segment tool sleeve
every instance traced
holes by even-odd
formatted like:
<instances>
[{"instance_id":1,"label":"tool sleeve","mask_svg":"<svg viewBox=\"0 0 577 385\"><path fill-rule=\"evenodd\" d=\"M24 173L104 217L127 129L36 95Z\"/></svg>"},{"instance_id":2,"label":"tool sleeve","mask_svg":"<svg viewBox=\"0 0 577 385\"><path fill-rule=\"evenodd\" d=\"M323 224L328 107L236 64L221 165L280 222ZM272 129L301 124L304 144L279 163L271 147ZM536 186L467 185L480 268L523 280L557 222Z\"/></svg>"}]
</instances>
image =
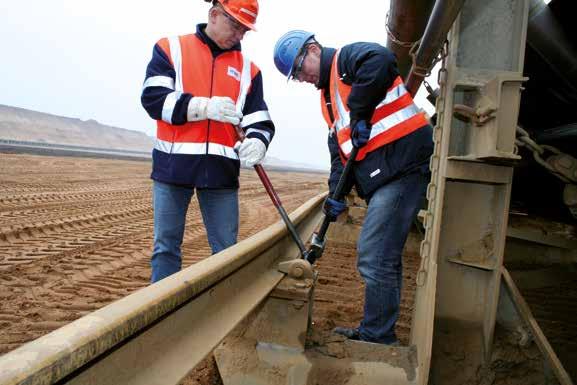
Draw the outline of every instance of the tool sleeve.
<instances>
[{"instance_id":1,"label":"tool sleeve","mask_svg":"<svg viewBox=\"0 0 577 385\"><path fill-rule=\"evenodd\" d=\"M176 74L174 68L167 55L157 43L154 47L152 57L146 69L146 75L141 95L141 103L144 108L150 117L155 120L165 120L170 124L177 125L184 125L188 120L187 118L189 101L194 96L189 93L183 93L175 91L174 81ZM163 108L167 98L175 98L176 100L171 116L167 116L163 119Z\"/></svg>"},{"instance_id":2,"label":"tool sleeve","mask_svg":"<svg viewBox=\"0 0 577 385\"><path fill-rule=\"evenodd\" d=\"M267 149L275 134L275 126L269 113L267 105L264 99L263 90L263 81L260 69L257 74L253 77L243 110L243 118L241 122L241 127L245 132L247 138L256 138L262 141L265 145Z\"/></svg>"}]
</instances>

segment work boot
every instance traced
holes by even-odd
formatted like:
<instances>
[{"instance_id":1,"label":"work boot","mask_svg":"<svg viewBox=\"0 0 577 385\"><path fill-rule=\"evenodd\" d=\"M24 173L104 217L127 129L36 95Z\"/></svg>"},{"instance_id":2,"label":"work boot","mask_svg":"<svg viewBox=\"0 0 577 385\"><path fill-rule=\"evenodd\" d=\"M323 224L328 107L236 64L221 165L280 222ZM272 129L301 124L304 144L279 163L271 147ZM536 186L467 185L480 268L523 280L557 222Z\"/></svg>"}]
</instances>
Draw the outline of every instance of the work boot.
<instances>
[{"instance_id":1,"label":"work boot","mask_svg":"<svg viewBox=\"0 0 577 385\"><path fill-rule=\"evenodd\" d=\"M361 337L358 329L356 328L339 327L335 327L333 330L334 333L344 336L348 339L352 340L361 341Z\"/></svg>"},{"instance_id":2,"label":"work boot","mask_svg":"<svg viewBox=\"0 0 577 385\"><path fill-rule=\"evenodd\" d=\"M367 341L361 338L358 328L335 327L333 330L334 333L344 336L348 339L358 341L371 342L373 341ZM401 346L399 341L397 340L390 343L374 342L372 343L379 343L393 347L397 347Z\"/></svg>"}]
</instances>

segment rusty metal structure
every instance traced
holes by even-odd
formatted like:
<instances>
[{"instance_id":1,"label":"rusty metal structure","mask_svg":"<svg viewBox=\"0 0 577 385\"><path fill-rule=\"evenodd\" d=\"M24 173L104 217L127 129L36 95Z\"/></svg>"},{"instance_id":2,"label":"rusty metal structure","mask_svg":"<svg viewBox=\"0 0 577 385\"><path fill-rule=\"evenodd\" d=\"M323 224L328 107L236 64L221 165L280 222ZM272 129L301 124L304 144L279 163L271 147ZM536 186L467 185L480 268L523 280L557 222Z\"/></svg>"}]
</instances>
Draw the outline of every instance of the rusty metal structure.
<instances>
[{"instance_id":1,"label":"rusty metal structure","mask_svg":"<svg viewBox=\"0 0 577 385\"><path fill-rule=\"evenodd\" d=\"M430 164L432 176L427 191L428 207L419 213L425 230L421 244L409 343L405 346L388 346L331 338L325 348L332 354L320 354L309 349L317 272L304 260L281 222L224 251L0 357L0 384L178 384L207 354L214 353L224 385L256 384L261 385L323 383L316 377L320 371L342 373L342 384L419 384L464 383L465 378L446 375L488 366L495 346L497 324L520 333L521 345L532 339L538 347L543 365L550 369L549 382L567 385L574 383L532 313L503 260L521 258L538 249L543 256L554 256L576 263L576 241L533 231L532 227L510 222L514 170L528 153L564 187L564 205L571 213L576 205L577 162L570 150L565 152L550 144L538 144L548 136L521 127L524 116L531 115L523 101L523 88L532 75L523 69L527 62L526 43L529 35L530 52L556 52L565 59L557 66L568 71L575 60L565 48L544 46L541 37L555 20L538 0L453 0L409 1L393 0L387 23L389 46L396 52L409 89L414 95L436 61L441 61L436 100L435 151ZM309 240L322 219L321 203L326 195L317 196L289 216L302 240ZM340 223L330 229L328 238L353 240L355 231L348 223ZM545 133L551 137L575 138L570 129L558 130L575 112L570 111L556 120L557 128ZM445 347L462 342L465 353L456 361L446 354ZM572 90L574 72L569 71L560 87ZM354 215L362 216L362 209L357 208Z\"/></svg>"},{"instance_id":2,"label":"rusty metal structure","mask_svg":"<svg viewBox=\"0 0 577 385\"><path fill-rule=\"evenodd\" d=\"M460 11L463 6L464 0L440 0L436 1L425 30L419 42L417 47L413 47L410 53L413 57L411 68L405 82L408 91L415 96L423 80L428 76L443 45L448 32Z\"/></svg>"},{"instance_id":3,"label":"rusty metal structure","mask_svg":"<svg viewBox=\"0 0 577 385\"><path fill-rule=\"evenodd\" d=\"M390 8L386 19L387 41L387 48L395 53L400 74L404 78L406 78L412 65L411 48L420 41L428 21L432 8L435 3L435 0L411 0L409 1L391 1Z\"/></svg>"}]
</instances>

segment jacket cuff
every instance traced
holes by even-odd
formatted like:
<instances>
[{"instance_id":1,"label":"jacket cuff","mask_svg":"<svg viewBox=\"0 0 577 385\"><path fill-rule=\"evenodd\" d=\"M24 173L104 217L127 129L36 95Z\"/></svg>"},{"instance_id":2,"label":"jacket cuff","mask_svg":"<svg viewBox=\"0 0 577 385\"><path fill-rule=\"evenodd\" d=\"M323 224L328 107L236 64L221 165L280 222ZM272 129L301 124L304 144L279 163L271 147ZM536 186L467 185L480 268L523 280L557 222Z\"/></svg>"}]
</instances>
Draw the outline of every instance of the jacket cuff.
<instances>
[{"instance_id":1,"label":"jacket cuff","mask_svg":"<svg viewBox=\"0 0 577 385\"><path fill-rule=\"evenodd\" d=\"M268 148L269 142L263 133L252 130L254 131L251 131L247 133L246 138L256 138L262 141L265 145L268 150Z\"/></svg>"}]
</instances>

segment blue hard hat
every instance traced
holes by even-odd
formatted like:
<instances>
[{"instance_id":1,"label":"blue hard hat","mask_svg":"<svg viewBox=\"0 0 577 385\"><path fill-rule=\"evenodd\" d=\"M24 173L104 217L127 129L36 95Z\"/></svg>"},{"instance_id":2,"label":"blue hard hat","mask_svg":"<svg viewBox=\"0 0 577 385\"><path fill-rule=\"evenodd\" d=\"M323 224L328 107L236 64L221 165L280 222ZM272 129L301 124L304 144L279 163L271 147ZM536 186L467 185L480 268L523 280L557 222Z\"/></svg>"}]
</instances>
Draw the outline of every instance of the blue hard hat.
<instances>
[{"instance_id":1,"label":"blue hard hat","mask_svg":"<svg viewBox=\"0 0 577 385\"><path fill-rule=\"evenodd\" d=\"M293 66L296 58L305 44L312 38L314 37L314 34L306 31L298 30L294 30L288 32L281 37L277 42L274 49L274 61L275 65L279 71L290 79L293 71Z\"/></svg>"}]
</instances>

